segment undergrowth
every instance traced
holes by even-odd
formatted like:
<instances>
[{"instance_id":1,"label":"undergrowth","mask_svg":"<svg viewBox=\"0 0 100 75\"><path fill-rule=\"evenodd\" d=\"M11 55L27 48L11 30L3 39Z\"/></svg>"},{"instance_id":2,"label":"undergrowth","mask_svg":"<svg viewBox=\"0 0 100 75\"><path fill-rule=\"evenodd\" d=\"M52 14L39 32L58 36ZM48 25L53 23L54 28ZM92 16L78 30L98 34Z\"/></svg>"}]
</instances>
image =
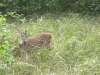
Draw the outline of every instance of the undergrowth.
<instances>
[{"instance_id":1,"label":"undergrowth","mask_svg":"<svg viewBox=\"0 0 100 75\"><path fill-rule=\"evenodd\" d=\"M8 22L4 23L0 22L0 66L0 75L100 75L100 24L100 16L96 17L92 17L87 15L85 16L81 16L77 14L68 13L70 14L61 13L63 14L52 15L54 14L47 14L43 15L40 17L37 16L37 20L36 18L35 21L33 16L31 19L27 20L25 18L19 19L16 21L12 22ZM52 33L52 38L53 36L51 43L52 50L50 51L43 49L35 51L32 52L30 56L30 60L28 61L25 60L25 54L21 52L20 48L18 46L19 34L16 33L16 27L20 29L22 29L26 28L28 32L28 36L34 36L38 33L43 32L48 32Z\"/></svg>"}]
</instances>

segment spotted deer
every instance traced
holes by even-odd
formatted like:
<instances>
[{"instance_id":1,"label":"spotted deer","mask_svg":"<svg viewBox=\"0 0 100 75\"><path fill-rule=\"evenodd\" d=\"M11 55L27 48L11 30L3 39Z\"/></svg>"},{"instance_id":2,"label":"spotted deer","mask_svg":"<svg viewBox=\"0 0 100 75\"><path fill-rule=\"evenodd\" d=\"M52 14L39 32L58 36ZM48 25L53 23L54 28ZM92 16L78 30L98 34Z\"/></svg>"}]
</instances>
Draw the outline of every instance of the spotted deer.
<instances>
[{"instance_id":1,"label":"spotted deer","mask_svg":"<svg viewBox=\"0 0 100 75\"><path fill-rule=\"evenodd\" d=\"M46 33L48 32L42 33L40 33L35 36L28 37L27 30L26 29L22 30L17 29L17 31L20 35L19 46L20 47L22 51L26 53L26 60L28 60L29 59L28 52L35 50L37 50L43 48L50 49L50 47L51 49L50 44L52 37L51 33Z\"/></svg>"}]
</instances>

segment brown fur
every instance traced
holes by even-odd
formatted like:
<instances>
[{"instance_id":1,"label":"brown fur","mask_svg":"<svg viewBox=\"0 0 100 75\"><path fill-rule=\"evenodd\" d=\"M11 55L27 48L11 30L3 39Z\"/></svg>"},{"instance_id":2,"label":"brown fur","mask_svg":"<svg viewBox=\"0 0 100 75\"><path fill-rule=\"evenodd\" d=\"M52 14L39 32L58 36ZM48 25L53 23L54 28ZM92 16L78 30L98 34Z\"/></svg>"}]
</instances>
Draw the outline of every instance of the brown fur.
<instances>
[{"instance_id":1,"label":"brown fur","mask_svg":"<svg viewBox=\"0 0 100 75\"><path fill-rule=\"evenodd\" d=\"M22 42L22 45L19 41L19 47L23 50L21 51L27 52L25 53L35 50L39 50L37 49L43 48L50 49L50 44L52 37L51 33L45 33L47 32L43 33L40 33L35 36L29 37L28 38L27 31L26 30L22 31L21 31L17 29L17 31L21 36L20 40L21 38Z\"/></svg>"}]
</instances>

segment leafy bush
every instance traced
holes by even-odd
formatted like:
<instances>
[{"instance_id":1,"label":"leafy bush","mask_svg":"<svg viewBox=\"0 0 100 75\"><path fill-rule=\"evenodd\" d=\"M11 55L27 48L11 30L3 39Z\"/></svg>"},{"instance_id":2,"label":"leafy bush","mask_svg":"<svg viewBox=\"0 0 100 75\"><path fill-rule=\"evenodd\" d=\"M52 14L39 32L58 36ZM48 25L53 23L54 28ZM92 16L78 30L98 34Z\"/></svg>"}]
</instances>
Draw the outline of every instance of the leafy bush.
<instances>
[{"instance_id":1,"label":"leafy bush","mask_svg":"<svg viewBox=\"0 0 100 75\"><path fill-rule=\"evenodd\" d=\"M100 1L98 0L1 0L0 4L0 8L1 12L0 13L12 12L16 12L22 14L32 14L34 12L38 12L42 11L40 12L49 11L56 11L54 10L59 11L63 11L61 10L66 11L70 11L68 10L80 13L83 13L96 14L100 12Z\"/></svg>"},{"instance_id":2,"label":"leafy bush","mask_svg":"<svg viewBox=\"0 0 100 75\"><path fill-rule=\"evenodd\" d=\"M6 18L2 15L0 15L0 22L6 22Z\"/></svg>"},{"instance_id":3,"label":"leafy bush","mask_svg":"<svg viewBox=\"0 0 100 75\"><path fill-rule=\"evenodd\" d=\"M2 27L0 30L1 34L0 32L0 75L5 75L6 73L6 71L11 72L12 68L11 70L11 67L15 60L11 54L10 53L10 49L11 45L8 40L8 29L7 31L5 27L2 26L6 26L4 24L6 23L4 23L6 19L3 17L4 18L0 18L0 22L1 26L0 27Z\"/></svg>"},{"instance_id":4,"label":"leafy bush","mask_svg":"<svg viewBox=\"0 0 100 75\"><path fill-rule=\"evenodd\" d=\"M0 57L1 61L6 63L9 64L11 63L9 62L13 59L10 59L13 57L8 53L10 48L10 43L7 41L6 36L7 38L7 34L2 34L0 40Z\"/></svg>"},{"instance_id":5,"label":"leafy bush","mask_svg":"<svg viewBox=\"0 0 100 75\"><path fill-rule=\"evenodd\" d=\"M100 12L100 1L98 0L87 0L89 1L85 0L80 0L76 1L73 5L72 3L73 6L71 6L73 11L80 13L87 13L92 14L96 14Z\"/></svg>"}]
</instances>

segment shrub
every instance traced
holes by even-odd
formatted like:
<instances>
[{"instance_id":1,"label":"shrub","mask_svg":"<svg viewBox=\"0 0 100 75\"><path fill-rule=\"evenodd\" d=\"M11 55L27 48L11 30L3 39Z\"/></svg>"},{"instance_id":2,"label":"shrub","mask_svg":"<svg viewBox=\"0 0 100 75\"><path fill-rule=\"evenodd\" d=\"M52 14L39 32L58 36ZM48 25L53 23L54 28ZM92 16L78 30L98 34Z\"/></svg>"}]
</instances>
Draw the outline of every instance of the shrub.
<instances>
[{"instance_id":1,"label":"shrub","mask_svg":"<svg viewBox=\"0 0 100 75\"><path fill-rule=\"evenodd\" d=\"M38 12L53 11L71 11L79 13L84 13L95 14L100 13L100 0L1 0L0 7L1 12L0 13L12 12L16 12L22 14L32 14L34 12Z\"/></svg>"}]
</instances>

